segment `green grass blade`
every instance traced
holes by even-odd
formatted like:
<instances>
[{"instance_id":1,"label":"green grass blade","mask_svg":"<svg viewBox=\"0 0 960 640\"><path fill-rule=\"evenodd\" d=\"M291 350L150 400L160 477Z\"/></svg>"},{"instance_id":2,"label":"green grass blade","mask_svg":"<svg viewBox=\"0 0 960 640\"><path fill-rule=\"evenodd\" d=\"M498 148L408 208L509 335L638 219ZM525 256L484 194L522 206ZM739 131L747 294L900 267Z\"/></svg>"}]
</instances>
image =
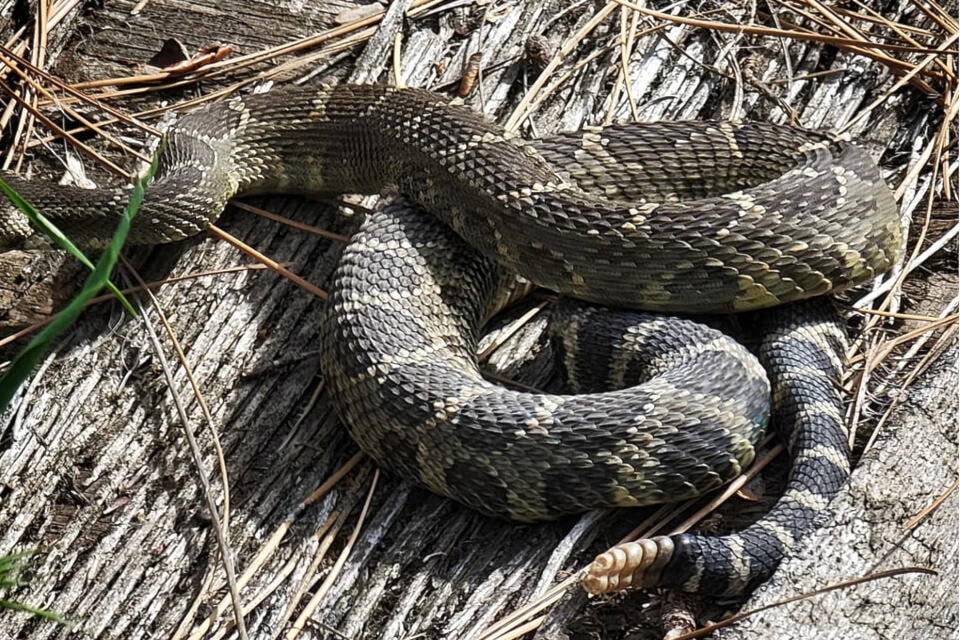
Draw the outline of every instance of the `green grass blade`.
<instances>
[{"instance_id":1,"label":"green grass blade","mask_svg":"<svg viewBox=\"0 0 960 640\"><path fill-rule=\"evenodd\" d=\"M10 572L17 570L28 562L30 558L41 552L34 550L29 550L21 552L9 554L0 557L0 578Z\"/></svg>"},{"instance_id":2,"label":"green grass blade","mask_svg":"<svg viewBox=\"0 0 960 640\"><path fill-rule=\"evenodd\" d=\"M20 603L15 601L0 599L0 607L14 610L27 612L36 616L68 626L73 626L70 621L57 614L47 610L34 607Z\"/></svg>"},{"instance_id":3,"label":"green grass blade","mask_svg":"<svg viewBox=\"0 0 960 640\"><path fill-rule=\"evenodd\" d=\"M17 578L15 574L24 568L33 558L41 553L39 550L34 549L0 556L0 589L4 590L26 585L30 581ZM71 625L69 621L52 612L15 601L0 598L0 608L6 608L30 613L34 615L66 625Z\"/></svg>"},{"instance_id":4,"label":"green grass blade","mask_svg":"<svg viewBox=\"0 0 960 640\"><path fill-rule=\"evenodd\" d=\"M95 268L94 264L89 260L83 252L50 221L43 216L32 204L25 199L4 181L0 178L0 188L17 208L26 215L31 222L61 248L91 270ZM111 293L113 293L128 312L135 316L136 314L134 309L115 285L108 280L106 286Z\"/></svg>"},{"instance_id":5,"label":"green grass blade","mask_svg":"<svg viewBox=\"0 0 960 640\"><path fill-rule=\"evenodd\" d=\"M80 292L71 301L42 331L35 336L15 359L0 380L0 413L7 408L15 393L47 351L51 340L75 320L90 299L109 283L109 278L130 228L131 222L142 203L146 187L155 172L157 164L156 159L147 174L136 182L129 202L120 220L111 242L101 256ZM124 306L135 315L129 303L121 296Z\"/></svg>"}]
</instances>

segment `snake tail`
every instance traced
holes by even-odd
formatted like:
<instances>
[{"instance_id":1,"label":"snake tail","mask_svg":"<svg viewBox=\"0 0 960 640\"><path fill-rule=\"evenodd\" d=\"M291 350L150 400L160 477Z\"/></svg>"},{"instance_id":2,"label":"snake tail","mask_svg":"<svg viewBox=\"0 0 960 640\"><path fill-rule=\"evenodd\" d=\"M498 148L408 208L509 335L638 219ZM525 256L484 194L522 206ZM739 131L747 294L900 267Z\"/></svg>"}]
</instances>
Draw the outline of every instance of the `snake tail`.
<instances>
[{"instance_id":1,"label":"snake tail","mask_svg":"<svg viewBox=\"0 0 960 640\"><path fill-rule=\"evenodd\" d=\"M723 536L682 534L662 536L622 544L598 556L585 571L582 584L589 593L599 594L635 587L668 587L685 591L717 595L735 595L747 593L771 576L783 558L800 540L818 527L818 515L849 478L848 442L842 400L837 388L846 341L843 326L825 300L758 313L759 329L764 336L758 354L770 375L773 391L772 423L778 430L793 459L785 493L765 516L743 531Z\"/></svg>"}]
</instances>

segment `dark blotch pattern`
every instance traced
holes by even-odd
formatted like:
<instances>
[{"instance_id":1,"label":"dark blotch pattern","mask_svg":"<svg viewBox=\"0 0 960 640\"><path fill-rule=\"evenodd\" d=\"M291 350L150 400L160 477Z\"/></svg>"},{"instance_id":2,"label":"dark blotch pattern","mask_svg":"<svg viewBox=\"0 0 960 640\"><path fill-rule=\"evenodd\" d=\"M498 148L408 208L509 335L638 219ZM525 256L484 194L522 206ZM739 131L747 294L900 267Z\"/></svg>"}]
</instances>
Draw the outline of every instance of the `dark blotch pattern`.
<instances>
[{"instance_id":1,"label":"dark blotch pattern","mask_svg":"<svg viewBox=\"0 0 960 640\"><path fill-rule=\"evenodd\" d=\"M769 384L757 360L730 338L690 320L629 311L604 310L569 301L552 310L553 328L572 386L592 389L579 395L532 394L504 388L484 380L477 367L475 347L479 321L499 275L493 265L467 248L458 237L410 206L397 205L370 216L346 250L332 281L330 302L323 329L322 359L331 398L361 447L386 468L485 513L518 520L540 520L602 507L640 505L686 498L718 487L739 473L754 457L753 445L764 428L769 410ZM595 373L619 368L627 372L620 386L608 378L590 380ZM407 273L406 287L394 289L392 273Z\"/></svg>"}]
</instances>

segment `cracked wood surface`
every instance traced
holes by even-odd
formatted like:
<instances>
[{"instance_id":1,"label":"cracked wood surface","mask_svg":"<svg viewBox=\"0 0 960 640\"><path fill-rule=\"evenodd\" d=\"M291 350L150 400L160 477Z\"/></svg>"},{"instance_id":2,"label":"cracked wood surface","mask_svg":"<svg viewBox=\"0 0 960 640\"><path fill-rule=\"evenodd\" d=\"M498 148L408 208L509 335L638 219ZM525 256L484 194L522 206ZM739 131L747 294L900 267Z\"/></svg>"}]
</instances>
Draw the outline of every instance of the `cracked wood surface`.
<instances>
[{"instance_id":1,"label":"cracked wood surface","mask_svg":"<svg viewBox=\"0 0 960 640\"><path fill-rule=\"evenodd\" d=\"M778 630L791 629L790 637L799 640L907 638L947 638L958 630L956 591L958 576L956 492L919 524L907 529L906 524L956 480L957 434L956 426L958 381L955 344L919 382L871 451L865 455L845 491L831 505L826 524L780 567L773 579L756 593L745 608L768 604L793 593L809 592L841 581L891 569L917 566L935 569L940 575L905 575L862 584L764 612L719 637L755 640L776 636Z\"/></svg>"},{"instance_id":2,"label":"cracked wood surface","mask_svg":"<svg viewBox=\"0 0 960 640\"><path fill-rule=\"evenodd\" d=\"M170 397L175 392L185 400L193 429L204 444L204 471L215 484L217 475L210 437L180 366L175 371L176 389L167 389L142 326L111 303L90 311L51 353L0 425L0 552L41 545L49 550L29 586L12 594L17 599L56 610L77 622L77 633L89 638L200 637L205 617L224 595L221 571L197 479ZM246 568L300 502L356 452L322 394L315 352L322 302L269 271L247 270L166 285L157 294L187 353L224 446L231 491L230 537L239 571ZM302 638L469 638L534 598L618 539L643 517L635 512L588 516L536 527L494 522L382 474L367 518L342 573L332 582ZM503 122L540 71L519 58L527 36L544 33L555 49L605 7L604 3L517 2L483 6L479 15L457 10L417 19L391 20L360 56L319 62L323 79L392 82L393 29L402 28L401 77L407 85L454 88L466 57L482 49L486 72L467 103ZM108 0L84 5L56 36L60 53L52 70L73 81L127 75L153 55L165 38L178 38L190 51L227 41L243 54L331 27L354 3L150 0L134 15L134 1ZM739 98L729 65L739 61L724 47L739 38L672 25L638 38L631 60L630 91L642 119L730 117ZM264 598L246 619L252 638L280 637L301 584L312 592L324 581L357 519L355 508L331 542L325 524L362 499L370 480L369 462L364 462L320 502L297 514L285 539L241 595L245 603ZM550 81L574 69L562 90L549 97L520 128L538 135L631 116L627 96L609 93L619 71L619 8L578 48ZM789 44L795 74L837 68L837 74L793 83L779 92L807 127L828 127L844 122L893 81L885 70L806 42ZM575 596L552 614L540 636L655 638L658 606L646 607L650 594L634 594L587 603ZM220 226L322 287L339 257L339 245L235 210ZM904 91L851 134L874 153L902 159L931 118ZM173 247L154 249L146 258L145 279L249 265L236 250L207 236ZM270 210L343 234L358 223L348 209L286 197L257 200ZM0 629L13 638L64 638L69 632L22 614L0 610ZM783 51L776 41L750 41L742 51L759 79L784 74ZM788 115L748 84L741 103L747 116L785 122ZM166 93L165 100L181 99L222 86L224 79ZM790 577L759 595L767 600L796 593ZM746 625L736 633L783 634L798 622L783 619L763 632ZM157 96L144 95L123 103L130 110L153 104ZM924 505L905 494L903 512L913 514ZM227 614L206 637L229 633ZM878 457L901 445L884 439L876 448ZM839 572L844 578L861 571L866 559ZM331 547L314 572L310 568L326 545ZM859 557L838 546L839 559ZM880 462L859 474L871 479Z\"/></svg>"}]
</instances>

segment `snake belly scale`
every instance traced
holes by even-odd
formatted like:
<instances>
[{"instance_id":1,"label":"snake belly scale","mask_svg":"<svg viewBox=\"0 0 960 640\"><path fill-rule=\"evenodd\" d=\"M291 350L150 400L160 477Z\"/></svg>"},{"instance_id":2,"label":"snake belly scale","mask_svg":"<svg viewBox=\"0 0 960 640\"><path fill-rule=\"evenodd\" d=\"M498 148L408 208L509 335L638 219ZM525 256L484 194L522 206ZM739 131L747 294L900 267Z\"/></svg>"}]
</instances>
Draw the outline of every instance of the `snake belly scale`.
<instances>
[{"instance_id":1,"label":"snake belly scale","mask_svg":"<svg viewBox=\"0 0 960 640\"><path fill-rule=\"evenodd\" d=\"M872 160L852 144L821 134L776 125L697 122L620 125L532 142L509 134L479 115L425 90L341 85L280 91L234 99L187 114L167 133L159 172L131 229L130 243L169 243L201 232L234 196L261 193L371 193L393 184L407 200L370 216L348 247L334 278L323 334L322 364L332 399L359 445L380 463L409 479L489 514L534 521L592 508L646 504L697 495L725 483L753 459L755 442L767 421L769 382L754 357L721 335L692 321L568 302L556 306L554 334L576 395L514 393L486 382L477 368L474 341L490 296L503 272L518 272L539 285L587 302L651 311L724 312L766 308L842 289L886 271L897 259L901 244L896 205ZM760 319L767 337L758 351L773 381L774 413L796 460L787 493L770 515L740 534L708 540L697 536L664 537L628 546L597 558L584 583L592 591L653 583L714 592L742 592L767 575L789 546L813 526L814 514L847 477L842 414L829 378L839 371L837 325L823 305L811 301L771 312ZM79 245L104 245L127 196L123 189L87 191L4 177ZM24 219L10 208L0 210L0 246L14 246L32 233ZM803 348L815 364L796 361ZM611 380L629 388L609 390Z\"/></svg>"}]
</instances>

